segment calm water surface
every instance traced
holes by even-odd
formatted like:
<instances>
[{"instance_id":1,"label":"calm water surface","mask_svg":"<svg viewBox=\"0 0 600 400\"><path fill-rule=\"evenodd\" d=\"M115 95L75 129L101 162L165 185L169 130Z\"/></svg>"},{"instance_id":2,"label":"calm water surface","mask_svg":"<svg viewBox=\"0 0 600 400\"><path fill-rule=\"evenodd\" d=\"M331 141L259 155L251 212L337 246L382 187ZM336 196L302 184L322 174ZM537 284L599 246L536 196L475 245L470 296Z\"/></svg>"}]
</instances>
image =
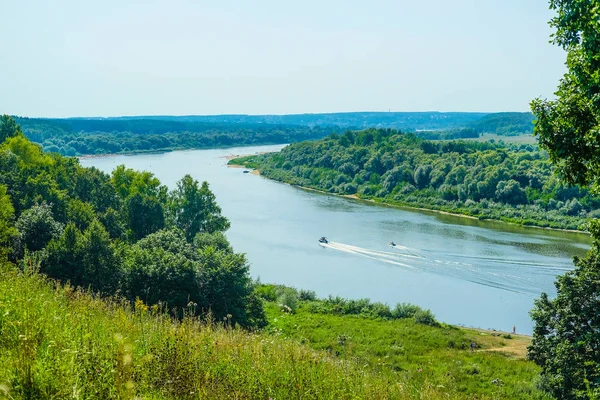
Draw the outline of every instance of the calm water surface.
<instances>
[{"instance_id":1,"label":"calm water surface","mask_svg":"<svg viewBox=\"0 0 600 400\"><path fill-rule=\"evenodd\" d=\"M171 188L185 173L208 182L231 225L227 235L236 251L245 252L251 265L251 275L263 282L278 283L316 291L319 296L337 295L348 298L367 298L388 303L409 302L432 310L438 319L448 323L509 331L515 324L518 332L531 333L533 324L527 313L541 292L556 293L553 284L555 276L573 268L571 260L573 255L583 255L591 242L587 235L518 227L506 224L473 220L428 212L421 212L380 206L299 189L251 174L244 174L240 168L226 168L226 155L278 150L283 146L262 146L242 148L188 151L149 155L121 156L81 159L82 165L96 167L109 173L120 163L131 168L150 171ZM333 243L321 247L316 240L321 236L327 236ZM387 245L391 240L399 246L393 247Z\"/></svg>"}]
</instances>

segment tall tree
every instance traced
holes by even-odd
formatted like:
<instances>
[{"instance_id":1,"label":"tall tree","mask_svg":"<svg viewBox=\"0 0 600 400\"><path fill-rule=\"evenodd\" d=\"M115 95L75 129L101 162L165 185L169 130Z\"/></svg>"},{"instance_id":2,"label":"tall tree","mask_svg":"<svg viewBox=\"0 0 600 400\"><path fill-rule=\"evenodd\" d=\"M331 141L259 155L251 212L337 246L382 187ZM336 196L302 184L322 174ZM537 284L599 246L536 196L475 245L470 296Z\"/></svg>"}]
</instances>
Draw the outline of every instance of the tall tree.
<instances>
[{"instance_id":1,"label":"tall tree","mask_svg":"<svg viewBox=\"0 0 600 400\"><path fill-rule=\"evenodd\" d=\"M539 137L540 143L549 153L552 161L557 165L559 174L569 184L590 185L595 192L600 191L600 0L550 0L550 7L558 14L550 22L556 30L552 40L567 52L567 71L559 83L556 100L535 99L532 103L532 110L537 119L534 131ZM531 315L535 322L534 333L528 356L542 367L542 384L558 399L599 399L600 395L600 225L597 220L592 222L590 231L595 240L593 247L586 258L575 260L576 269L556 279L557 298L551 299L545 294L537 301Z\"/></svg>"},{"instance_id":2,"label":"tall tree","mask_svg":"<svg viewBox=\"0 0 600 400\"><path fill-rule=\"evenodd\" d=\"M228 220L221 215L221 209L218 205L214 195L210 190L207 182L203 182L200 188L198 181L194 180L190 175L186 175L178 182L176 188L171 195L171 210L174 217L176 226L184 231L187 241L192 242L197 233L201 232L208 233L218 232L227 230L230 225Z\"/></svg>"},{"instance_id":3,"label":"tall tree","mask_svg":"<svg viewBox=\"0 0 600 400\"><path fill-rule=\"evenodd\" d=\"M162 205L158 198L151 196L146 196L139 193L135 193L127 198L123 206L126 224L132 240L138 240L146 236L163 228L165 223L164 210Z\"/></svg>"},{"instance_id":4,"label":"tall tree","mask_svg":"<svg viewBox=\"0 0 600 400\"><path fill-rule=\"evenodd\" d=\"M597 190L600 186L600 100L600 26L598 12L600 0L550 0L550 6L557 14L549 23L557 30L553 36L553 43L562 47L567 53L566 63L568 70L560 81L556 94L556 100L535 99L532 103L532 110L537 120L535 124L534 133L539 136L539 142L549 153L553 162L557 165L561 175L568 183L586 185L590 185Z\"/></svg>"},{"instance_id":5,"label":"tall tree","mask_svg":"<svg viewBox=\"0 0 600 400\"><path fill-rule=\"evenodd\" d=\"M56 221L53 216L52 211L50 206L46 204L41 204L24 211L19 217L16 223L16 227L19 231L20 247L32 251L37 251L43 249L52 239L57 238L61 235L63 229L63 225Z\"/></svg>"},{"instance_id":6,"label":"tall tree","mask_svg":"<svg viewBox=\"0 0 600 400\"><path fill-rule=\"evenodd\" d=\"M8 115L2 115L0 118L0 144L8 138L15 136L21 133L21 129L14 119Z\"/></svg>"}]
</instances>

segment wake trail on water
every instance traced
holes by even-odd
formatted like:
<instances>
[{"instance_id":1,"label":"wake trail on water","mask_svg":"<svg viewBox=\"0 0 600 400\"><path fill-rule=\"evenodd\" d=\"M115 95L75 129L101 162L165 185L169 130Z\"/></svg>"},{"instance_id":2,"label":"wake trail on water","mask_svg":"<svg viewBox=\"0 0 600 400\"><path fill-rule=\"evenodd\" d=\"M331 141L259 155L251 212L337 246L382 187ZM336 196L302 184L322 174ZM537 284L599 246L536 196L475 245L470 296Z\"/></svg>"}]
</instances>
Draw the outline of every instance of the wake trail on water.
<instances>
[{"instance_id":1,"label":"wake trail on water","mask_svg":"<svg viewBox=\"0 0 600 400\"><path fill-rule=\"evenodd\" d=\"M349 254L364 257L379 262L412 270L427 272L456 278L483 285L516 292L536 294L540 292L534 277L523 276L523 271L514 268L528 268L527 273L534 275L548 271L561 271L565 268L548 264L538 264L531 262L516 260L511 260L489 257L464 256L453 254L442 254L419 250L400 245L392 246L392 251L370 249L349 244L329 241L328 243L319 243L323 247ZM443 259L439 256L451 257L451 259Z\"/></svg>"}]
</instances>

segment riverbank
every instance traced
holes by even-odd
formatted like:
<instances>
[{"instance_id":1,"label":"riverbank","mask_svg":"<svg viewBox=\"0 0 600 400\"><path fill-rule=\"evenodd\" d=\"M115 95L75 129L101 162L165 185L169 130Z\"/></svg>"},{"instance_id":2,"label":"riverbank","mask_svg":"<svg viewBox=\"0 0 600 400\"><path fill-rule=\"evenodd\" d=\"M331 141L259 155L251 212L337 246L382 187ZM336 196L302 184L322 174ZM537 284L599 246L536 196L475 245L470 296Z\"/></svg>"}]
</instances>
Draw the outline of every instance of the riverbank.
<instances>
[{"instance_id":1,"label":"riverbank","mask_svg":"<svg viewBox=\"0 0 600 400\"><path fill-rule=\"evenodd\" d=\"M148 154L163 154L178 151L213 150L238 148L262 146L272 146L279 145L284 146L288 143L268 143L256 145L257 144L222 146L198 147L166 148L162 149L129 151L113 153L91 154L85 154L74 156L79 159L91 159L108 157L121 156L150 155ZM225 159L230 160L247 156L271 153L269 152L258 152L258 153L239 155L233 155L224 156Z\"/></svg>"},{"instance_id":2,"label":"riverbank","mask_svg":"<svg viewBox=\"0 0 600 400\"><path fill-rule=\"evenodd\" d=\"M332 193L316 188L293 184L283 181L272 179L273 180L282 183L304 190L311 191L323 194L355 200L367 203L385 206L395 208L428 212L479 221L506 224L526 228L541 229L553 231L589 235L589 232L582 230L558 228L547 227L529 224L529 225L499 219L489 218L481 218L476 216L431 208L427 208L415 206L408 204L400 204L390 202L384 199L372 198L363 198L356 194L342 194ZM251 174L260 175L268 179L271 179L261 174L259 169L249 165L235 163L231 161L252 155L249 154L245 155L229 155L227 167L242 168L251 168Z\"/></svg>"}]
</instances>

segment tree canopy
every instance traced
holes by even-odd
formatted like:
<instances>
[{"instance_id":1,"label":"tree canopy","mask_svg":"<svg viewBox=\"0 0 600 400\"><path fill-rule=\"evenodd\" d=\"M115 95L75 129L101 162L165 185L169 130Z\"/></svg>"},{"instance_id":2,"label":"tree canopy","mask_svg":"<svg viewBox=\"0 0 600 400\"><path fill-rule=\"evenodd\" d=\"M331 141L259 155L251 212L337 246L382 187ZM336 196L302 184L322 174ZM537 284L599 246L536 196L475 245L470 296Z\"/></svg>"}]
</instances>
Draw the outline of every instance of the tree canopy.
<instances>
[{"instance_id":1,"label":"tree canopy","mask_svg":"<svg viewBox=\"0 0 600 400\"><path fill-rule=\"evenodd\" d=\"M294 143L284 148L281 152L252 156L240 161L256 168L266 177L329 192L383 201L392 204L406 205L472 215L482 219L498 219L519 224L575 229L585 229L588 217L599 215L600 199L585 188L573 187L560 181L553 173L554 169L546 155L531 144L513 144L467 141L434 142L422 140L413 134L387 129L370 129L362 131L348 131L340 135L334 134L318 141Z\"/></svg>"},{"instance_id":2,"label":"tree canopy","mask_svg":"<svg viewBox=\"0 0 600 400\"><path fill-rule=\"evenodd\" d=\"M561 177L568 183L590 186L593 191L600 192L600 21L599 16L600 0L550 0L550 7L557 13L550 23L556 30L552 40L567 52L567 71L559 83L556 100L535 99L532 103L532 110L536 117L535 134L539 136L541 145L547 150ZM527 356L542 367L542 386L559 399L600 399L600 224L597 219L591 222L590 230L595 241L588 255L581 259L575 258L575 270L567 273L556 280L557 296L553 299L544 293L536 302L531 314L535 324L533 339Z\"/></svg>"},{"instance_id":3,"label":"tree canopy","mask_svg":"<svg viewBox=\"0 0 600 400\"><path fill-rule=\"evenodd\" d=\"M0 118L0 131L5 136L0 148L0 256L20 263L34 252L42 272L55 279L105 295L121 294L132 302L138 300L171 311L175 309L178 315L191 303L198 314L210 314L220 320L227 317L230 322L249 327L260 327L265 322L261 304L255 297L246 257L234 252L223 234L229 227L229 221L222 214L215 197L206 182L201 183L186 175L171 192L151 173L118 166L110 176L94 168L82 168L76 159L47 153L22 135L19 128L9 116Z\"/></svg>"}]
</instances>

